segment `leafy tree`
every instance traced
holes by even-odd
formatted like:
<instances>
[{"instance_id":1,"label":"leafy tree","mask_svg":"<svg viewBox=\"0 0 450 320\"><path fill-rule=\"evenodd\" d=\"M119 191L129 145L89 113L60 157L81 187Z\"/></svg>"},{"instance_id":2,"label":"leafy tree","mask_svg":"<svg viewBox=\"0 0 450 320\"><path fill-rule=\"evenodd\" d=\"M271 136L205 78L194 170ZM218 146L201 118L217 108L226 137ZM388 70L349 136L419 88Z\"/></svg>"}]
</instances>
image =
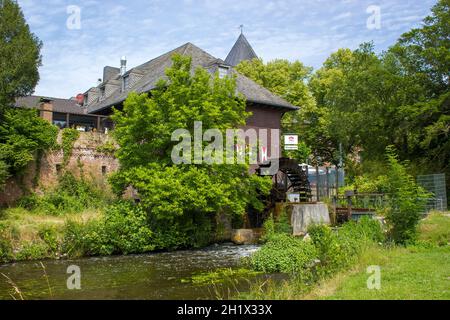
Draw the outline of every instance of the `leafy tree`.
<instances>
[{"instance_id":1,"label":"leafy tree","mask_svg":"<svg viewBox=\"0 0 450 320\"><path fill-rule=\"evenodd\" d=\"M403 142L400 156L414 161L421 172L446 172L450 183L450 142L449 138L450 126L450 99L449 90L450 50L450 4L448 0L440 0L432 9L431 15L425 18L422 27L413 29L402 35L397 44L388 51L384 59L391 69L403 83L402 90L398 91L408 98L397 105L397 113L395 118L398 130Z\"/></svg>"},{"instance_id":2,"label":"leafy tree","mask_svg":"<svg viewBox=\"0 0 450 320\"><path fill-rule=\"evenodd\" d=\"M5 112L3 121L0 122L0 185L2 185L8 177L21 174L29 162L35 158L37 152L49 149L55 145L57 133L58 129L36 115L37 110L29 109L8 108Z\"/></svg>"},{"instance_id":3,"label":"leafy tree","mask_svg":"<svg viewBox=\"0 0 450 320\"><path fill-rule=\"evenodd\" d=\"M117 153L122 168L110 179L117 192L122 192L127 186L131 185L138 190L142 205L149 213L151 221L157 221L156 226L164 226L166 234L179 234L179 240L165 239L171 246L196 245L188 240L193 226L204 222L204 217L213 217L215 213L222 212L242 215L250 204L257 208L263 208L257 196L261 193L268 193L271 187L271 180L249 174L248 165L212 164L186 164L174 165L171 159L172 148L179 143L171 141L172 132L178 129L187 129L192 133L195 121L202 121L204 130L217 127L223 134L228 128L237 128L244 123L248 115L245 111L245 101L235 94L235 78L220 79L217 75L212 78L206 70L198 68L191 74L191 58L174 54L172 67L166 70L167 80L161 80L149 96L145 94L131 94L125 102L123 111L116 111L113 117L116 127L114 134L120 147Z\"/></svg>"},{"instance_id":4,"label":"leafy tree","mask_svg":"<svg viewBox=\"0 0 450 320\"><path fill-rule=\"evenodd\" d=\"M1 0L0 5L0 127L0 188L8 177L22 173L28 163L33 159L37 152L44 150L52 146L56 140L56 129L50 124L39 118L35 110L20 110L12 107L16 98L30 94L39 80L38 68L41 63L40 51L42 44L31 32L16 1L8 0Z\"/></svg>"},{"instance_id":5,"label":"leafy tree","mask_svg":"<svg viewBox=\"0 0 450 320\"><path fill-rule=\"evenodd\" d=\"M2 0L0 3L0 98L0 115L6 106L14 103L15 98L28 95L32 93L39 79L38 67L41 65L41 58L40 51L42 44L35 35L31 33L19 6L16 1L8 0Z\"/></svg>"}]
</instances>

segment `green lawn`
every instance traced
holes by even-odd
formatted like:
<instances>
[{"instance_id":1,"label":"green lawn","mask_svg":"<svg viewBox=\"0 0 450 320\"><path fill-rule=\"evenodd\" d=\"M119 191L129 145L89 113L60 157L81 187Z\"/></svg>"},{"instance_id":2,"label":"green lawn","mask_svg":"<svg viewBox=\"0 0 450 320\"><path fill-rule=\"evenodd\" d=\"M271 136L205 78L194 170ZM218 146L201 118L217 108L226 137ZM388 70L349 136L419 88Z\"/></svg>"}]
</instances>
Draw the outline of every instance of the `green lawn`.
<instances>
[{"instance_id":1,"label":"green lawn","mask_svg":"<svg viewBox=\"0 0 450 320\"><path fill-rule=\"evenodd\" d=\"M390 252L386 250L387 262L380 265L381 269L381 288L370 290L367 287L367 280L370 275L366 273L365 267L355 274L347 276L337 287L334 293L323 298L330 299L403 299L450 299L450 247L446 246L432 249L395 249ZM376 258L372 260L366 259L367 265L377 265L380 261Z\"/></svg>"},{"instance_id":2,"label":"green lawn","mask_svg":"<svg viewBox=\"0 0 450 320\"><path fill-rule=\"evenodd\" d=\"M406 248L397 247L391 248L375 247L368 250L362 256L359 263L353 270L341 273L322 283L304 298L311 299L399 299L450 299L450 215L435 213L420 222L419 229L420 245ZM381 290L368 290L367 281L370 275L365 271L369 265L379 265L381 269Z\"/></svg>"}]
</instances>

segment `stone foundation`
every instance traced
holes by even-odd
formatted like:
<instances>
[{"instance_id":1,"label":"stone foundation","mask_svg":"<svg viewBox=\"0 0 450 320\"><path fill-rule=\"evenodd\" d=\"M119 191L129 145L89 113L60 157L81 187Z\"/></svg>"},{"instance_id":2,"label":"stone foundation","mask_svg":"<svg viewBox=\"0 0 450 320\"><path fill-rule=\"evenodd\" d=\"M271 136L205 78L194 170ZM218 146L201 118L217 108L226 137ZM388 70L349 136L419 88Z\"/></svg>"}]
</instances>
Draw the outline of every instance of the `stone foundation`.
<instances>
[{"instance_id":1,"label":"stone foundation","mask_svg":"<svg viewBox=\"0 0 450 320\"><path fill-rule=\"evenodd\" d=\"M314 204L292 204L289 206L289 210L291 218L291 223L293 230L293 236L301 236L306 234L309 226L315 224L330 224L330 219L328 207L325 203L316 203Z\"/></svg>"}]
</instances>

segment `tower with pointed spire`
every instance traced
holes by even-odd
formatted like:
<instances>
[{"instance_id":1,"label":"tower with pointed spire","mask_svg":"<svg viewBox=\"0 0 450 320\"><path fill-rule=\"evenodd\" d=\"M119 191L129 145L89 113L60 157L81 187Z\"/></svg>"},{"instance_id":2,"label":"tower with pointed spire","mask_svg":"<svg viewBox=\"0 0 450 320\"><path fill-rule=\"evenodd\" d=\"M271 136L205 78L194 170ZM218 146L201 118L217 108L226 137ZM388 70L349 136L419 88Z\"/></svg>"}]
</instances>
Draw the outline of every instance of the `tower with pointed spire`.
<instances>
[{"instance_id":1,"label":"tower with pointed spire","mask_svg":"<svg viewBox=\"0 0 450 320\"><path fill-rule=\"evenodd\" d=\"M250 44L244 35L242 30L243 26L241 24L241 33L239 37L225 60L225 63L234 67L242 61L247 60L251 60L258 57Z\"/></svg>"}]
</instances>

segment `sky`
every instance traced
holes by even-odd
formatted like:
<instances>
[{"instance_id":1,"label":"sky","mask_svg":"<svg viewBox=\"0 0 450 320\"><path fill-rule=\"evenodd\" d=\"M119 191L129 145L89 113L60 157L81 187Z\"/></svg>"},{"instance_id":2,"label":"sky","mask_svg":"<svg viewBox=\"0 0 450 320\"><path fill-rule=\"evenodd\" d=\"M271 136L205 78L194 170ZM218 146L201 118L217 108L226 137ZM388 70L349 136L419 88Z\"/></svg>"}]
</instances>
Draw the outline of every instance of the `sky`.
<instances>
[{"instance_id":1,"label":"sky","mask_svg":"<svg viewBox=\"0 0 450 320\"><path fill-rule=\"evenodd\" d=\"M423 18L428 15L436 0L240 0L44 0L18 0L31 29L43 42L43 65L40 69L41 79L34 94L52 97L69 98L86 91L102 77L103 67L107 65L119 67L121 57L126 55L130 69L190 41L215 57L225 59L240 33L240 25L244 25L244 33L259 57L266 61L278 58L301 61L306 65L318 69L330 54L341 48L356 49L360 43L373 41L377 52L381 52L394 44L401 34L415 27L419 27Z\"/></svg>"}]
</instances>

